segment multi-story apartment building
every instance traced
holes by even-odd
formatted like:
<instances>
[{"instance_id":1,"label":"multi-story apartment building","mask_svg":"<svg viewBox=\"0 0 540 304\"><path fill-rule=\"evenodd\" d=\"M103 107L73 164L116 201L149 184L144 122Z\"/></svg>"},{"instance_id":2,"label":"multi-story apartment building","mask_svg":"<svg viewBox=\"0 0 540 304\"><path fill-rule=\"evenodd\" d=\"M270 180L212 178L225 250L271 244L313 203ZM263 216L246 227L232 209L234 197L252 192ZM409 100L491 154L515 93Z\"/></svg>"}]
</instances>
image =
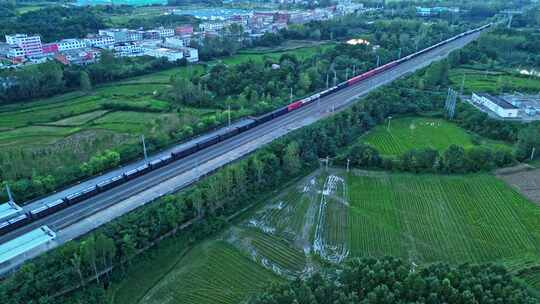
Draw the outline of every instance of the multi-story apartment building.
<instances>
[{"instance_id":1,"label":"multi-story apartment building","mask_svg":"<svg viewBox=\"0 0 540 304\"><path fill-rule=\"evenodd\" d=\"M61 52L65 51L81 49L85 47L87 47L86 46L85 42L79 39L64 39L58 42L57 41L58 46L58 50Z\"/></svg>"},{"instance_id":2,"label":"multi-story apartment building","mask_svg":"<svg viewBox=\"0 0 540 304\"><path fill-rule=\"evenodd\" d=\"M115 41L113 37L105 35L97 35L93 36L89 36L83 40L86 46L91 47L95 47L103 49L109 49L113 48Z\"/></svg>"},{"instance_id":3,"label":"multi-story apartment building","mask_svg":"<svg viewBox=\"0 0 540 304\"><path fill-rule=\"evenodd\" d=\"M125 42L123 43L117 44L114 46L115 56L118 57L133 57L140 56L144 54L144 49L139 45L133 42Z\"/></svg>"},{"instance_id":4,"label":"multi-story apartment building","mask_svg":"<svg viewBox=\"0 0 540 304\"><path fill-rule=\"evenodd\" d=\"M154 30L159 32L159 38L162 38L171 37L175 35L175 30L171 28L168 28L160 27Z\"/></svg>"},{"instance_id":5,"label":"multi-story apartment building","mask_svg":"<svg viewBox=\"0 0 540 304\"><path fill-rule=\"evenodd\" d=\"M102 30L99 30L97 34L102 35L113 37L114 41L114 43L119 43L139 41L143 39L143 36L144 32L142 31L131 30L125 29L106 29Z\"/></svg>"},{"instance_id":6,"label":"multi-story apartment building","mask_svg":"<svg viewBox=\"0 0 540 304\"><path fill-rule=\"evenodd\" d=\"M193 26L189 25L186 25L182 26L176 27L175 32L176 35L184 37L185 36L192 36L193 34Z\"/></svg>"},{"instance_id":7,"label":"multi-story apartment building","mask_svg":"<svg viewBox=\"0 0 540 304\"><path fill-rule=\"evenodd\" d=\"M22 59L24 56L25 58L25 53L23 49L17 46L13 45L14 46L11 46L7 52L7 57L11 59Z\"/></svg>"},{"instance_id":8,"label":"multi-story apartment building","mask_svg":"<svg viewBox=\"0 0 540 304\"><path fill-rule=\"evenodd\" d=\"M184 58L184 52L180 50L175 50L166 48L154 47L148 47L150 48L145 48L145 55L146 55L158 58L165 58L169 61L173 62L181 59Z\"/></svg>"},{"instance_id":9,"label":"multi-story apartment building","mask_svg":"<svg viewBox=\"0 0 540 304\"><path fill-rule=\"evenodd\" d=\"M41 40L40 36L37 35L29 36L25 34L17 34L13 35L5 35L6 42L11 45L17 46L23 50L25 57L32 58L37 58L43 56L43 52Z\"/></svg>"}]
</instances>

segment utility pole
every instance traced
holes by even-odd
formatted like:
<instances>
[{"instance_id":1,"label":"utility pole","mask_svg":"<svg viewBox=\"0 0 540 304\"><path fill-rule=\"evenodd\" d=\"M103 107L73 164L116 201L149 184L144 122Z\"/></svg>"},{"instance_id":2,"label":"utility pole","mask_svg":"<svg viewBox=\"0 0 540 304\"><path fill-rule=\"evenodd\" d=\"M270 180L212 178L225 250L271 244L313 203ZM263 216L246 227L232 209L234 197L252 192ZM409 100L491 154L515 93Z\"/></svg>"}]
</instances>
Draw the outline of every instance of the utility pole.
<instances>
[{"instance_id":1,"label":"utility pole","mask_svg":"<svg viewBox=\"0 0 540 304\"><path fill-rule=\"evenodd\" d=\"M329 157L328 155L326 158L326 171L328 171Z\"/></svg>"},{"instance_id":2,"label":"utility pole","mask_svg":"<svg viewBox=\"0 0 540 304\"><path fill-rule=\"evenodd\" d=\"M11 191L8 184L6 182L5 188L6 186L6 193L7 191L9 201L14 203L15 202L12 195Z\"/></svg>"},{"instance_id":3,"label":"utility pole","mask_svg":"<svg viewBox=\"0 0 540 304\"><path fill-rule=\"evenodd\" d=\"M334 68L334 86L336 86L337 80L337 74Z\"/></svg>"},{"instance_id":4,"label":"utility pole","mask_svg":"<svg viewBox=\"0 0 540 304\"><path fill-rule=\"evenodd\" d=\"M228 128L230 128L231 124L231 108L229 104L228 106Z\"/></svg>"},{"instance_id":5,"label":"utility pole","mask_svg":"<svg viewBox=\"0 0 540 304\"><path fill-rule=\"evenodd\" d=\"M142 142L143 148L144 158L146 163L148 163L147 153L147 149L146 148L144 135L141 135Z\"/></svg>"},{"instance_id":6,"label":"utility pole","mask_svg":"<svg viewBox=\"0 0 540 304\"><path fill-rule=\"evenodd\" d=\"M293 90L291 86L290 91L290 102L292 102L293 96Z\"/></svg>"},{"instance_id":7,"label":"utility pole","mask_svg":"<svg viewBox=\"0 0 540 304\"><path fill-rule=\"evenodd\" d=\"M463 93L465 80L465 74L464 75L463 73L462 80L460 88L460 95L464 94Z\"/></svg>"},{"instance_id":8,"label":"utility pole","mask_svg":"<svg viewBox=\"0 0 540 304\"><path fill-rule=\"evenodd\" d=\"M531 153L530 160L532 161L534 158L536 148L534 147L533 146Z\"/></svg>"},{"instance_id":9,"label":"utility pole","mask_svg":"<svg viewBox=\"0 0 540 304\"><path fill-rule=\"evenodd\" d=\"M326 78L326 87L328 90L329 86L329 75L327 71Z\"/></svg>"}]
</instances>

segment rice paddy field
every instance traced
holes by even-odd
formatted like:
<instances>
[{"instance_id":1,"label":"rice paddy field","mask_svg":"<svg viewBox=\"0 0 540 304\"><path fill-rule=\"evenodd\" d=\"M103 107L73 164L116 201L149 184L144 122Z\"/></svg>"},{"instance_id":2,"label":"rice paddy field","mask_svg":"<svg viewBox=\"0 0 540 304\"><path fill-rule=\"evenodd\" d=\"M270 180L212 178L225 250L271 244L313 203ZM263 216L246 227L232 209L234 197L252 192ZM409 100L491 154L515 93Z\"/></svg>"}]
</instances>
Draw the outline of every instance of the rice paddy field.
<instances>
[{"instance_id":1,"label":"rice paddy field","mask_svg":"<svg viewBox=\"0 0 540 304\"><path fill-rule=\"evenodd\" d=\"M453 144L468 148L474 146L473 141L473 136L455 124L439 118L409 117L391 119L390 124L386 120L385 124L377 126L359 140L376 148L381 154L388 155L400 155L409 150L423 148L432 148L441 151L446 149ZM481 139L480 144L490 147L504 148L507 147L504 143Z\"/></svg>"},{"instance_id":2,"label":"rice paddy field","mask_svg":"<svg viewBox=\"0 0 540 304\"><path fill-rule=\"evenodd\" d=\"M308 275L328 263L339 263L350 257L394 255L419 265L442 261L452 263L503 263L534 289L540 290L540 207L529 201L496 177L486 174L448 176L444 175L392 173L351 170L349 174L337 168L328 172L318 171L287 189L215 238L196 246L156 283L135 303L239 303L251 294L260 290L271 281ZM115 303L127 303L117 296ZM138 281L137 276L130 276L129 280Z\"/></svg>"}]
</instances>

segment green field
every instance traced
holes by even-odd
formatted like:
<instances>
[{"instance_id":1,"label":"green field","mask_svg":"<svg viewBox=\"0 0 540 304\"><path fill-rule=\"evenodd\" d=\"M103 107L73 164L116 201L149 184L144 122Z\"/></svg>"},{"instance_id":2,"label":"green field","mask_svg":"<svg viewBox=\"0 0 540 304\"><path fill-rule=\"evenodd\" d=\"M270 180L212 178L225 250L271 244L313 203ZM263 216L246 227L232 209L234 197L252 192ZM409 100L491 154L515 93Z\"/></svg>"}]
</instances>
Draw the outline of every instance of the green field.
<instances>
[{"instance_id":1,"label":"green field","mask_svg":"<svg viewBox=\"0 0 540 304\"><path fill-rule=\"evenodd\" d=\"M132 78L109 84L98 86L88 94L77 91L39 100L23 103L0 106L0 146L20 147L24 148L53 143L81 132L102 129L124 134L137 135L146 130L154 121L171 116L171 105L158 97L160 93L168 89L171 77L176 76L185 77L196 74L206 73L204 65L191 65L187 67L179 67ZM258 53L240 54L221 60L210 62L210 65L220 62L228 64L236 64L249 60L261 60L266 56L273 58L277 58L285 53L295 54L300 57L310 56L322 48L332 47L332 43L313 46L296 48L291 50L266 53ZM178 120L185 123L195 124L205 114L211 114L218 109L201 110L184 108L180 113ZM110 103L128 110L110 111ZM171 129L181 129L182 125L169 125L164 127Z\"/></svg>"},{"instance_id":2,"label":"green field","mask_svg":"<svg viewBox=\"0 0 540 304\"><path fill-rule=\"evenodd\" d=\"M441 151L446 149L453 144L468 148L473 147L473 136L458 126L443 119L434 118L412 117L391 119L389 129L387 120L385 124L377 126L366 135L361 138L362 141L376 148L381 154L388 155L400 155L409 150L429 147ZM493 147L506 147L505 144L481 139L481 144Z\"/></svg>"},{"instance_id":3,"label":"green field","mask_svg":"<svg viewBox=\"0 0 540 304\"><path fill-rule=\"evenodd\" d=\"M191 303L195 304L212 303L238 303L248 295L261 290L271 281L277 279L276 275L251 260L228 243L221 241L209 241L194 248L168 273L156 285L152 287L138 303Z\"/></svg>"},{"instance_id":4,"label":"green field","mask_svg":"<svg viewBox=\"0 0 540 304\"><path fill-rule=\"evenodd\" d=\"M273 278L272 273L287 278L308 274L321 268L322 263L338 263L349 257L393 255L420 265L441 261L452 263L474 262L479 263L499 263L505 265L533 288L540 290L540 227L538 223L540 208L492 175L484 174L446 176L442 175L354 171L348 174L336 169L329 174L319 171L287 189L214 239L197 246L160 279L139 289L149 290L138 302L117 292L114 303L236 303L256 290ZM128 277L133 283L146 280L140 274ZM160 256L154 256L155 261L162 260Z\"/></svg>"},{"instance_id":5,"label":"green field","mask_svg":"<svg viewBox=\"0 0 540 304\"><path fill-rule=\"evenodd\" d=\"M470 94L473 92L485 92L493 94L498 94L502 92L511 92L515 91L537 93L540 89L540 78L533 78L500 72L495 72L461 68L459 69L452 69L449 75L450 81L453 87L460 87L464 82L463 91L464 94ZM464 81L462 80L465 75Z\"/></svg>"}]
</instances>

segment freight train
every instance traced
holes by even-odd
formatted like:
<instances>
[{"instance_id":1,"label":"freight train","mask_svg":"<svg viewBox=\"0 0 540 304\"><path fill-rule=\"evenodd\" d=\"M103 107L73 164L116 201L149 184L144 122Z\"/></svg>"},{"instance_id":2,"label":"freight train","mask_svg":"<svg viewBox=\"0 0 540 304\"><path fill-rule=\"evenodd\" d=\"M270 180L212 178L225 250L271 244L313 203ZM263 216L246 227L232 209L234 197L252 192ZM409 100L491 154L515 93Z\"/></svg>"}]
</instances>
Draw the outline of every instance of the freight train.
<instances>
[{"instance_id":1,"label":"freight train","mask_svg":"<svg viewBox=\"0 0 540 304\"><path fill-rule=\"evenodd\" d=\"M181 147L167 155L157 159L92 186L79 192L72 193L61 199L56 200L19 215L7 221L0 223L0 235L5 234L29 223L47 216L72 205L78 204L85 200L145 174L188 156L198 151L218 143L247 130L298 109L319 99L372 77L420 55L460 38L483 30L491 26L491 23L478 28L467 31L412 54L386 64L349 79L337 85L305 98L293 102L288 105L253 119L246 119L230 128L225 128L208 136L204 136Z\"/></svg>"}]
</instances>

